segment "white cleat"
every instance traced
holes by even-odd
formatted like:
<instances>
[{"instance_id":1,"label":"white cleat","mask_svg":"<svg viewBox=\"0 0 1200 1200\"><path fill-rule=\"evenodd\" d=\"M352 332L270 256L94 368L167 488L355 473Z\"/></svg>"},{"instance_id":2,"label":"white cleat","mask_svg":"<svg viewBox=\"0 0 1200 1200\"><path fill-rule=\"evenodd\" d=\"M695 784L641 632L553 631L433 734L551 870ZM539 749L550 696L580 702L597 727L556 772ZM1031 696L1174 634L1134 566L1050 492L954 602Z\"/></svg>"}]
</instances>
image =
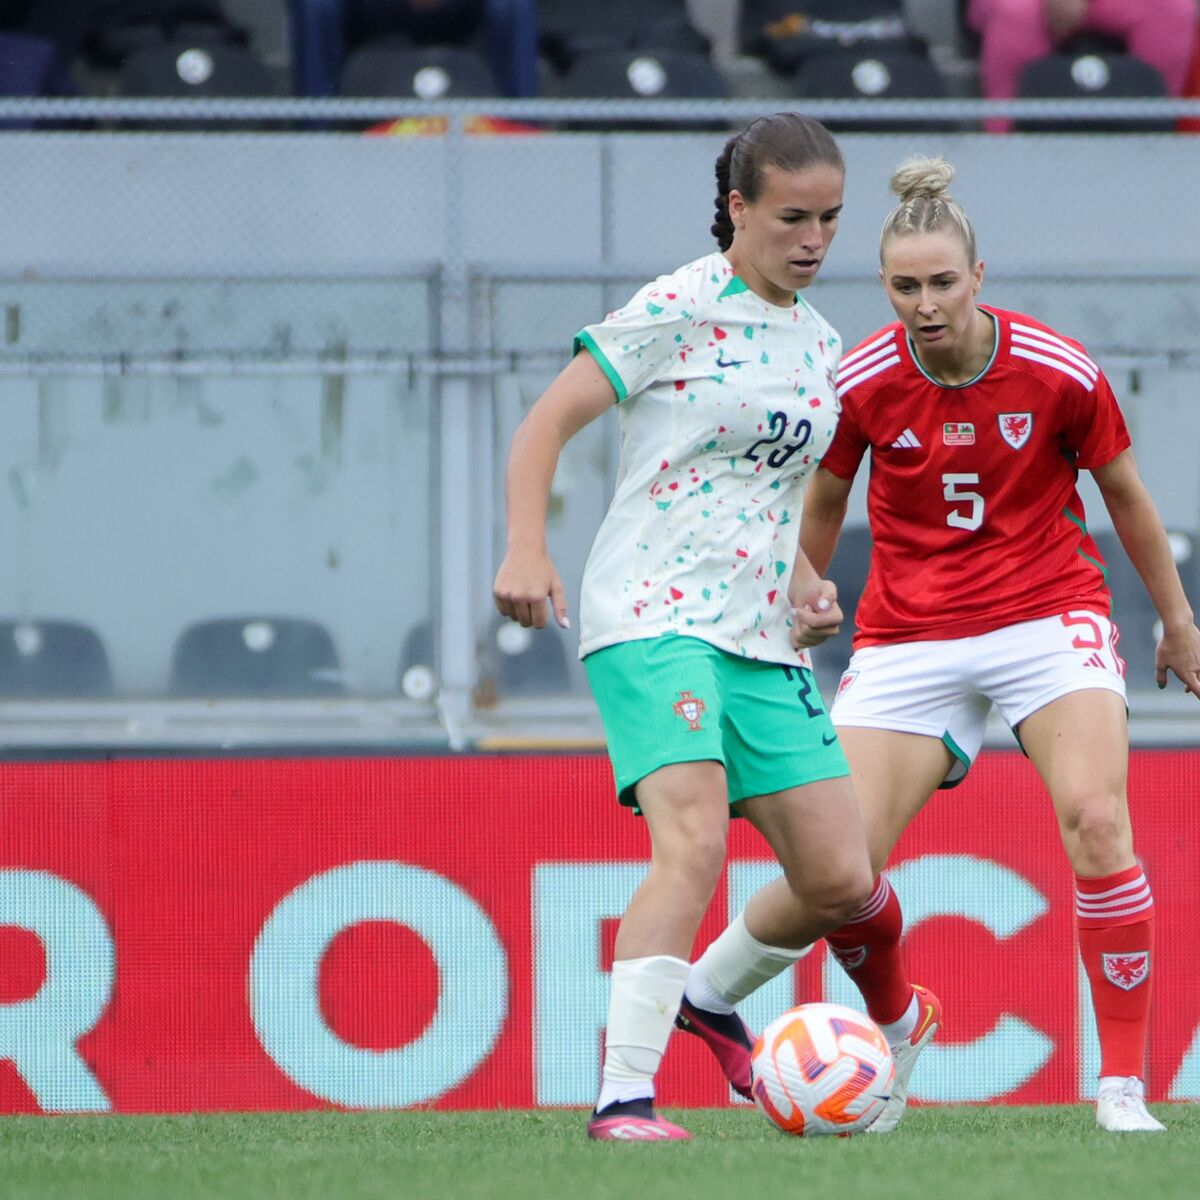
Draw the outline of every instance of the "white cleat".
<instances>
[{"instance_id":1,"label":"white cleat","mask_svg":"<svg viewBox=\"0 0 1200 1200\"><path fill-rule=\"evenodd\" d=\"M1098 1126L1106 1131L1119 1133L1136 1132L1164 1132L1166 1127L1148 1111L1144 1098L1144 1086L1140 1079L1131 1076L1103 1086L1099 1090L1096 1106L1096 1121Z\"/></svg>"},{"instance_id":2,"label":"white cleat","mask_svg":"<svg viewBox=\"0 0 1200 1200\"><path fill-rule=\"evenodd\" d=\"M909 1037L892 1048L895 1071L892 1093L880 1116L867 1128L870 1133L889 1133L897 1127L906 1109L909 1081L920 1053L935 1035L942 1021L942 1006L940 1000L924 987L914 985L913 989L919 1004L917 1024Z\"/></svg>"}]
</instances>

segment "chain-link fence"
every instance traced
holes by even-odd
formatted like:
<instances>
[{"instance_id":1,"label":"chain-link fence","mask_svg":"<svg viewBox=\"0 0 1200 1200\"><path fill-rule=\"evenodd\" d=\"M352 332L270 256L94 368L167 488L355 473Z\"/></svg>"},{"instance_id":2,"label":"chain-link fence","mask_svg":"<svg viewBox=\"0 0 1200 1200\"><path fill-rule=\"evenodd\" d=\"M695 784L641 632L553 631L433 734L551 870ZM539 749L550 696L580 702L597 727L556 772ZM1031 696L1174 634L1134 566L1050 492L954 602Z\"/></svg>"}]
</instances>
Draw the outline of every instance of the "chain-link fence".
<instances>
[{"instance_id":1,"label":"chain-link fence","mask_svg":"<svg viewBox=\"0 0 1200 1200\"><path fill-rule=\"evenodd\" d=\"M727 131L762 113L762 104L489 102L488 109L525 130L485 135L472 107L355 102L12 101L0 104L0 120L94 127L1 134L8 183L0 198L0 385L7 508L0 628L0 722L11 742L402 741L553 732L578 737L598 728L568 639L502 630L490 615L489 584L502 544L502 468L512 428L567 357L572 336L655 274L709 251L713 161ZM1200 255L1188 206L1200 183L1195 143L1184 135L986 137L961 128L994 113L1110 121L1200 115L1197 102L950 102L936 108L943 130L904 131L929 104L850 102L807 105L830 122L895 121L893 135L845 134L848 208L815 300L850 344L891 317L876 280L878 227L888 206L887 175L910 152L944 152L959 169L955 191L975 219L988 272L986 299L1035 314L1084 341L1113 379L1133 427L1138 451L1189 579L1200 508L1195 472ZM617 456L612 426L600 421L567 447L554 488L549 536L573 603L590 539L606 506ZM1154 626L1135 579L1115 583L1135 687L1146 688L1145 646ZM1156 736L1192 736L1177 700L1150 697L1134 711L1162 710ZM1088 506L1099 534L1108 535L1095 494ZM1137 205L1113 198L1137 179Z\"/></svg>"}]
</instances>

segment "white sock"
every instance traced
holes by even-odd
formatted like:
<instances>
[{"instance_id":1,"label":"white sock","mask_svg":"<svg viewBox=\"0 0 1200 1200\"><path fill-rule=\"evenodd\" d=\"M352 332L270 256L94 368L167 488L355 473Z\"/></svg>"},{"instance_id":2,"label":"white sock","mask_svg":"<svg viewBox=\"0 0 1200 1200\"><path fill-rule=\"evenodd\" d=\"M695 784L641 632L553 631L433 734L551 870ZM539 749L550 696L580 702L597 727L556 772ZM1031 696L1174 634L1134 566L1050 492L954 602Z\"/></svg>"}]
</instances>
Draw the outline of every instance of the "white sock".
<instances>
[{"instance_id":1,"label":"white sock","mask_svg":"<svg viewBox=\"0 0 1200 1200\"><path fill-rule=\"evenodd\" d=\"M916 1026L919 1014L919 1004L915 991L909 1005L902 1016L895 1022L878 1025L892 1049L911 1035Z\"/></svg>"},{"instance_id":2,"label":"white sock","mask_svg":"<svg viewBox=\"0 0 1200 1200\"><path fill-rule=\"evenodd\" d=\"M669 955L614 961L611 976L611 989L601 1090L596 1106L597 1112L617 1101L626 1101L654 1097L654 1078L672 1031L689 971L689 963Z\"/></svg>"},{"instance_id":3,"label":"white sock","mask_svg":"<svg viewBox=\"0 0 1200 1200\"><path fill-rule=\"evenodd\" d=\"M731 1013L744 998L802 958L809 952L811 946L797 950L769 946L755 939L747 930L743 914L739 914L691 967L685 992L690 1002L707 1011L725 1014Z\"/></svg>"}]
</instances>

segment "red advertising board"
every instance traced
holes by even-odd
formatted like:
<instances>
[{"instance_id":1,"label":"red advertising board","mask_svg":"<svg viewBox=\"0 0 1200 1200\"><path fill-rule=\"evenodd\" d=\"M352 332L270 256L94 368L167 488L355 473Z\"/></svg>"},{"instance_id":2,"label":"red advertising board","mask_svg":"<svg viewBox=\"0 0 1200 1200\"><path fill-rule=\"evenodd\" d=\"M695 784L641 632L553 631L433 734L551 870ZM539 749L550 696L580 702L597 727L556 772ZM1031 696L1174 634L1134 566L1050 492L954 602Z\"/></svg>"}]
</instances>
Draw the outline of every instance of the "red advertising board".
<instances>
[{"instance_id":1,"label":"red advertising board","mask_svg":"<svg viewBox=\"0 0 1200 1200\"><path fill-rule=\"evenodd\" d=\"M643 869L648 844L642 821L616 806L607 761L597 756L484 756L420 758L141 761L0 765L0 1112L159 1112L427 1105L443 1108L591 1104L595 1085L615 921ZM1071 878L1043 790L1019 753L985 754L962 787L936 797L899 847L892 878L911 925L907 943L911 974L943 996L948 1021L913 1083L924 1101L1063 1102L1087 1097L1096 1066L1090 1009L1075 961ZM1155 889L1160 926L1148 1086L1152 1098L1200 1098L1200 935L1192 918L1200 826L1195 797L1200 751L1138 751L1132 756L1131 793L1139 854ZM678 1036L667 1053L659 1091L664 1104L717 1105L730 1099L703 1047ZM752 1024L801 999L850 998L843 978L820 948L747 1004ZM735 821L728 871L699 938L702 947L771 869L755 831Z\"/></svg>"}]
</instances>

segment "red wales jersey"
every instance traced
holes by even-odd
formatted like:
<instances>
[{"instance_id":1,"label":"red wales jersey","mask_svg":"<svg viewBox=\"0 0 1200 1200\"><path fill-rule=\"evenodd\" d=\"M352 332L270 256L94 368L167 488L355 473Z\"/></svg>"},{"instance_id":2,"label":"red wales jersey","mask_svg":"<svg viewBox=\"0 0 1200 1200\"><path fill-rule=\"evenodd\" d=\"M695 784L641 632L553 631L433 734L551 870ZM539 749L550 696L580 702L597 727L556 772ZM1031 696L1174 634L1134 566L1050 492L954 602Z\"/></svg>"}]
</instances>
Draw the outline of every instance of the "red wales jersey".
<instances>
[{"instance_id":1,"label":"red wales jersey","mask_svg":"<svg viewBox=\"0 0 1200 1200\"><path fill-rule=\"evenodd\" d=\"M837 379L842 411L836 436L820 465L843 479L852 480L867 449L872 453L868 503L873 552L868 582L857 608L855 645L972 636L1015 623L1080 608L1108 615L1111 607L1101 557L1086 529L1083 507L1076 490L1078 470L1102 467L1131 445L1128 431L1109 383L1081 345L1025 315L987 307L997 327L991 361L975 379L956 387L938 383L924 372L899 321L876 333L843 357Z\"/></svg>"}]
</instances>

